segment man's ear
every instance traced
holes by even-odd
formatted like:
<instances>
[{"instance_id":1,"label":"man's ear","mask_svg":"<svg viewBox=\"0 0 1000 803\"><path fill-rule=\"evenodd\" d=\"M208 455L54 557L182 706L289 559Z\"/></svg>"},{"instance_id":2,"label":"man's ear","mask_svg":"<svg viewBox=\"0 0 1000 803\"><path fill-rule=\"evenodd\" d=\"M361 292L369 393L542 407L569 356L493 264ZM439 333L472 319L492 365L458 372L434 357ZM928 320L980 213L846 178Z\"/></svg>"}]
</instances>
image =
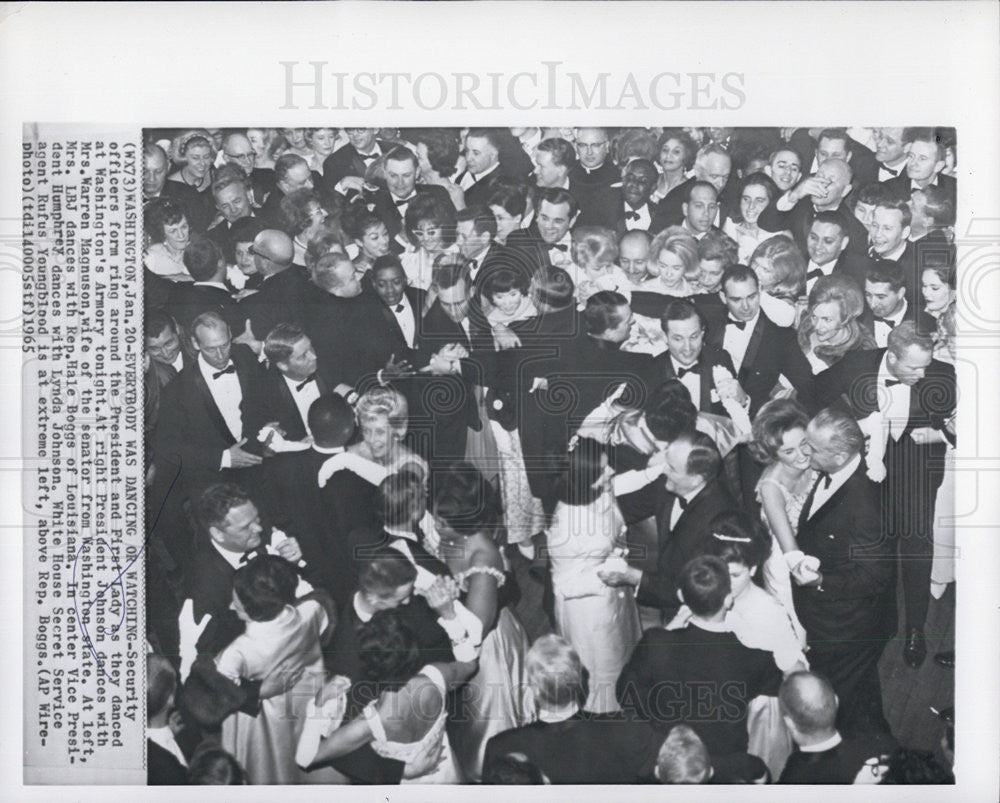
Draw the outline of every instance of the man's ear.
<instances>
[{"instance_id":1,"label":"man's ear","mask_svg":"<svg viewBox=\"0 0 1000 803\"><path fill-rule=\"evenodd\" d=\"M681 604L685 604L685 601L683 595L682 590L678 588L676 592L676 595Z\"/></svg>"},{"instance_id":2,"label":"man's ear","mask_svg":"<svg viewBox=\"0 0 1000 803\"><path fill-rule=\"evenodd\" d=\"M849 244L850 240L850 237L845 235L842 239L842 251L846 249Z\"/></svg>"},{"instance_id":3,"label":"man's ear","mask_svg":"<svg viewBox=\"0 0 1000 803\"><path fill-rule=\"evenodd\" d=\"M731 610L734 604L734 598L731 592L725 596L723 605L725 611Z\"/></svg>"},{"instance_id":4,"label":"man's ear","mask_svg":"<svg viewBox=\"0 0 1000 803\"><path fill-rule=\"evenodd\" d=\"M221 544L223 539L223 535L220 529L213 525L208 528L210 537L213 542Z\"/></svg>"},{"instance_id":5,"label":"man's ear","mask_svg":"<svg viewBox=\"0 0 1000 803\"><path fill-rule=\"evenodd\" d=\"M848 184L846 185L842 194L842 199L847 197L853 189L853 184Z\"/></svg>"},{"instance_id":6,"label":"man's ear","mask_svg":"<svg viewBox=\"0 0 1000 803\"><path fill-rule=\"evenodd\" d=\"M685 218L687 217L688 211L688 203L683 201L682 206L682 213Z\"/></svg>"},{"instance_id":7,"label":"man's ear","mask_svg":"<svg viewBox=\"0 0 1000 803\"><path fill-rule=\"evenodd\" d=\"M576 223L580 215L580 211L578 211L574 216L570 222L570 228L572 229L573 227Z\"/></svg>"},{"instance_id":8,"label":"man's ear","mask_svg":"<svg viewBox=\"0 0 1000 803\"><path fill-rule=\"evenodd\" d=\"M905 226L903 229L903 239L908 241L911 233L911 226Z\"/></svg>"}]
</instances>

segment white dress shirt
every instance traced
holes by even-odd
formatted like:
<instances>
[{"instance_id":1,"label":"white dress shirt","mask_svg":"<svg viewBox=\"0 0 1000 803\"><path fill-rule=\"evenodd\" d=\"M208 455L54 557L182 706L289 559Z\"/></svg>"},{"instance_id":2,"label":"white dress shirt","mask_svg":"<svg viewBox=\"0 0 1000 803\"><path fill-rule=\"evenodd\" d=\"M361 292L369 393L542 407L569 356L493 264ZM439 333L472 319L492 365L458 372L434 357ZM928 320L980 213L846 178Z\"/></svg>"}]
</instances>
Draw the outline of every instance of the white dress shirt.
<instances>
[{"instance_id":1,"label":"white dress shirt","mask_svg":"<svg viewBox=\"0 0 1000 803\"><path fill-rule=\"evenodd\" d=\"M877 343L880 348L885 348L887 345L887 339L893 328L902 322L907 311L907 300L904 298L898 311L891 315L885 316L885 320L893 322L894 327L880 320L874 321L874 336Z\"/></svg>"},{"instance_id":2,"label":"white dress shirt","mask_svg":"<svg viewBox=\"0 0 1000 803\"><path fill-rule=\"evenodd\" d=\"M405 294L401 298L400 303L390 308L398 323L402 331L408 347L412 349L414 346L416 330L416 320L413 308Z\"/></svg>"},{"instance_id":3,"label":"white dress shirt","mask_svg":"<svg viewBox=\"0 0 1000 803\"><path fill-rule=\"evenodd\" d=\"M806 271L806 277L814 270L820 270L824 277L829 276L833 273L836 264L836 260L832 260L824 265L820 265L809 259ZM811 278L807 278L806 286L806 294L808 294L812 289L819 277L814 276Z\"/></svg>"},{"instance_id":4,"label":"white dress shirt","mask_svg":"<svg viewBox=\"0 0 1000 803\"><path fill-rule=\"evenodd\" d=\"M684 377L679 380L687 389L696 408L700 408L701 390L701 378L699 373L687 373ZM670 360L676 376L679 376L679 372L683 368L672 355ZM692 365L687 368L694 368L698 365L697 361Z\"/></svg>"},{"instance_id":5,"label":"white dress shirt","mask_svg":"<svg viewBox=\"0 0 1000 803\"><path fill-rule=\"evenodd\" d=\"M857 454L846 465L836 472L830 474L830 484L826 488L823 479L819 480L808 517L812 517L822 506L854 473L861 461L861 455Z\"/></svg>"},{"instance_id":6,"label":"white dress shirt","mask_svg":"<svg viewBox=\"0 0 1000 803\"><path fill-rule=\"evenodd\" d=\"M314 377L299 389L303 381L292 379L283 374L283 379L287 386L308 434L312 435L308 425L308 413L311 405L320 395L318 384Z\"/></svg>"},{"instance_id":7,"label":"white dress shirt","mask_svg":"<svg viewBox=\"0 0 1000 803\"><path fill-rule=\"evenodd\" d=\"M908 424L911 398L911 387L902 383L894 384L890 387L886 383L898 381L889 371L887 363L888 351L880 363L877 384L877 397L879 405L879 411L883 421L883 426L888 425L889 433L893 440L899 440Z\"/></svg>"},{"instance_id":8,"label":"white dress shirt","mask_svg":"<svg viewBox=\"0 0 1000 803\"><path fill-rule=\"evenodd\" d=\"M670 527L671 531L676 527L677 523L685 510L679 502L679 498L683 498L686 506L704 488L704 484L696 489L675 499L671 512L670 519Z\"/></svg>"},{"instance_id":9,"label":"white dress shirt","mask_svg":"<svg viewBox=\"0 0 1000 803\"><path fill-rule=\"evenodd\" d=\"M235 372L222 374L216 378L215 374L219 372L205 361L203 355L199 354L198 359L198 366L211 394L213 399L234 439L239 442L243 436L243 426L241 409L242 393L238 377ZM226 367L233 366L231 359Z\"/></svg>"},{"instance_id":10,"label":"white dress shirt","mask_svg":"<svg viewBox=\"0 0 1000 803\"><path fill-rule=\"evenodd\" d=\"M188 763L176 741L169 725L157 728L147 728L146 732L147 738L159 746L173 755L184 768L188 767Z\"/></svg>"},{"instance_id":11,"label":"white dress shirt","mask_svg":"<svg viewBox=\"0 0 1000 803\"><path fill-rule=\"evenodd\" d=\"M629 231L637 229L648 231L651 224L651 214L649 204L647 203L636 209L632 208L629 204L624 203L624 214L625 228ZM639 214L639 219L630 218L629 214Z\"/></svg>"},{"instance_id":12,"label":"white dress shirt","mask_svg":"<svg viewBox=\"0 0 1000 803\"><path fill-rule=\"evenodd\" d=\"M393 204L397 209L401 219L405 219L406 212L411 201L417 197L416 190L404 199L396 196L390 193L390 198Z\"/></svg>"},{"instance_id":13,"label":"white dress shirt","mask_svg":"<svg viewBox=\"0 0 1000 803\"><path fill-rule=\"evenodd\" d=\"M183 351L179 351L177 356L175 359L170 365L179 373L181 372L184 366L184 362Z\"/></svg>"},{"instance_id":14,"label":"white dress shirt","mask_svg":"<svg viewBox=\"0 0 1000 803\"><path fill-rule=\"evenodd\" d=\"M723 344L723 348L731 356L736 372L740 371L751 337L760 315L759 308L757 314L750 320L746 322L746 326L741 330L737 325L731 325L728 317L726 323Z\"/></svg>"},{"instance_id":15,"label":"white dress shirt","mask_svg":"<svg viewBox=\"0 0 1000 803\"><path fill-rule=\"evenodd\" d=\"M459 186L463 191L468 189L472 186L477 183L485 177L495 172L499 166L499 161L481 174L473 174L471 170L466 170L463 174L459 183Z\"/></svg>"}]
</instances>

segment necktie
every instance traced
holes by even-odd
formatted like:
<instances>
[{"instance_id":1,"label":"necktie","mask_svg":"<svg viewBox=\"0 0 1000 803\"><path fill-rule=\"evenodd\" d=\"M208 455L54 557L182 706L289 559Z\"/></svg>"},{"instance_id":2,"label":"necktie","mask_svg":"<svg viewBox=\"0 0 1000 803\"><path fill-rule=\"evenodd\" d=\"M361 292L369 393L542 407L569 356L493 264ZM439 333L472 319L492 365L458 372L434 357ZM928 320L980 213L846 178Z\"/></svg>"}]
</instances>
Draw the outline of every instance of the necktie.
<instances>
[{"instance_id":1,"label":"necktie","mask_svg":"<svg viewBox=\"0 0 1000 803\"><path fill-rule=\"evenodd\" d=\"M874 322L885 324L891 329L895 327L896 323L889 319L877 316L873 316Z\"/></svg>"},{"instance_id":2,"label":"necktie","mask_svg":"<svg viewBox=\"0 0 1000 803\"><path fill-rule=\"evenodd\" d=\"M682 379L688 374L694 374L700 376L700 368L697 364L686 368L679 368L677 371L677 379Z\"/></svg>"},{"instance_id":3,"label":"necktie","mask_svg":"<svg viewBox=\"0 0 1000 803\"><path fill-rule=\"evenodd\" d=\"M828 489L832 482L832 478L830 474L826 472L820 471L817 480L817 486L821 480L823 483L824 490Z\"/></svg>"},{"instance_id":4,"label":"necktie","mask_svg":"<svg viewBox=\"0 0 1000 803\"><path fill-rule=\"evenodd\" d=\"M816 268L809 271L806 277L808 281L814 279L822 278L825 274L820 268Z\"/></svg>"},{"instance_id":5,"label":"necktie","mask_svg":"<svg viewBox=\"0 0 1000 803\"><path fill-rule=\"evenodd\" d=\"M886 164L879 163L879 169L889 174L894 177L899 176L899 171L887 166Z\"/></svg>"},{"instance_id":6,"label":"necktie","mask_svg":"<svg viewBox=\"0 0 1000 803\"><path fill-rule=\"evenodd\" d=\"M640 220L640 216L638 212L626 210L625 213L625 220L632 220L636 221Z\"/></svg>"},{"instance_id":7,"label":"necktie","mask_svg":"<svg viewBox=\"0 0 1000 803\"><path fill-rule=\"evenodd\" d=\"M314 372L301 382L296 385L296 391L299 392L307 385L311 382L315 381L316 377L316 373Z\"/></svg>"},{"instance_id":8,"label":"necktie","mask_svg":"<svg viewBox=\"0 0 1000 803\"><path fill-rule=\"evenodd\" d=\"M252 559L259 557L266 556L267 552L265 547L261 546L254 549L248 550L244 552L240 559L240 564L245 565Z\"/></svg>"},{"instance_id":9,"label":"necktie","mask_svg":"<svg viewBox=\"0 0 1000 803\"><path fill-rule=\"evenodd\" d=\"M901 380L886 380L885 384L887 388L891 388L891 387L902 384Z\"/></svg>"},{"instance_id":10,"label":"necktie","mask_svg":"<svg viewBox=\"0 0 1000 803\"><path fill-rule=\"evenodd\" d=\"M682 496L677 495L676 499L681 510L684 511L687 509L689 502Z\"/></svg>"},{"instance_id":11,"label":"necktie","mask_svg":"<svg viewBox=\"0 0 1000 803\"><path fill-rule=\"evenodd\" d=\"M742 331L746 329L747 323L746 321L740 321L732 318L728 318L726 326L734 326Z\"/></svg>"},{"instance_id":12,"label":"necktie","mask_svg":"<svg viewBox=\"0 0 1000 803\"><path fill-rule=\"evenodd\" d=\"M404 309L404 306L401 302L394 307L394 311L397 313L402 313Z\"/></svg>"},{"instance_id":13,"label":"necktie","mask_svg":"<svg viewBox=\"0 0 1000 803\"><path fill-rule=\"evenodd\" d=\"M799 520L799 528L800 530L808 519L811 513L816 493L821 481L824 481L824 489L828 488L832 480L827 472L819 472L801 509Z\"/></svg>"},{"instance_id":14,"label":"necktie","mask_svg":"<svg viewBox=\"0 0 1000 803\"><path fill-rule=\"evenodd\" d=\"M565 253L568 249L568 246L564 244L554 244L549 247Z\"/></svg>"},{"instance_id":15,"label":"necktie","mask_svg":"<svg viewBox=\"0 0 1000 803\"><path fill-rule=\"evenodd\" d=\"M235 364L231 364L223 369L219 371L213 373L213 380L215 380L226 374L236 374Z\"/></svg>"}]
</instances>

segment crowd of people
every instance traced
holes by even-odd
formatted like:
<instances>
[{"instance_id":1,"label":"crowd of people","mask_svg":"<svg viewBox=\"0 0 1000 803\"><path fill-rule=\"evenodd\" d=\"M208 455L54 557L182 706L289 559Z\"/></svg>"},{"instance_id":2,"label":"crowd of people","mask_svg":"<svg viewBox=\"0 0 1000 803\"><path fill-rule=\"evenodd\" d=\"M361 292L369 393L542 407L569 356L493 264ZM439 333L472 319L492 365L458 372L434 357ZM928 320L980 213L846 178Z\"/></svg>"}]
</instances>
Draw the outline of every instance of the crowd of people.
<instances>
[{"instance_id":1,"label":"crowd of people","mask_svg":"<svg viewBox=\"0 0 1000 803\"><path fill-rule=\"evenodd\" d=\"M938 756L900 744L885 716L878 663L888 647L913 671L927 660L927 611L954 581L955 311L956 133L946 128L455 128L147 129L144 147L147 689L149 782L173 783L950 783L953 722ZM532 641L518 606L529 597L542 603ZM935 652L932 660L953 668L954 652Z\"/></svg>"}]
</instances>

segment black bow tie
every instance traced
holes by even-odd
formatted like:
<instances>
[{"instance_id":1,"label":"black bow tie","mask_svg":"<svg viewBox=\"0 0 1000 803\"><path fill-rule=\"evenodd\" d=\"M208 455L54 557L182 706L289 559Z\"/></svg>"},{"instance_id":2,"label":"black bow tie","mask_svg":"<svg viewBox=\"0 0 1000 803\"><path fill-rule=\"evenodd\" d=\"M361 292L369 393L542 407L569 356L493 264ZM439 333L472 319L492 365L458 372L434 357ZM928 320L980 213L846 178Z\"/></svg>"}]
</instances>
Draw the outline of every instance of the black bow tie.
<instances>
[{"instance_id":1,"label":"black bow tie","mask_svg":"<svg viewBox=\"0 0 1000 803\"><path fill-rule=\"evenodd\" d=\"M817 487L821 480L823 483L824 490L829 488L832 482L832 478L830 474L822 471L818 474L816 483Z\"/></svg>"},{"instance_id":2,"label":"black bow tie","mask_svg":"<svg viewBox=\"0 0 1000 803\"><path fill-rule=\"evenodd\" d=\"M877 316L873 316L873 320L877 323L881 323L887 325L891 329L895 327L896 323L895 321L882 317Z\"/></svg>"},{"instance_id":3,"label":"black bow tie","mask_svg":"<svg viewBox=\"0 0 1000 803\"><path fill-rule=\"evenodd\" d=\"M696 364L686 368L682 367L677 369L677 379L681 379L688 374L694 374L700 376L700 367Z\"/></svg>"},{"instance_id":4,"label":"black bow tie","mask_svg":"<svg viewBox=\"0 0 1000 803\"><path fill-rule=\"evenodd\" d=\"M901 172L885 165L886 164L879 163L879 169L889 174L894 177L898 176Z\"/></svg>"},{"instance_id":5,"label":"black bow tie","mask_svg":"<svg viewBox=\"0 0 1000 803\"><path fill-rule=\"evenodd\" d=\"M641 219L641 217L639 213L635 211L631 211L626 209L625 214L625 220L633 220L637 221Z\"/></svg>"},{"instance_id":6,"label":"black bow tie","mask_svg":"<svg viewBox=\"0 0 1000 803\"><path fill-rule=\"evenodd\" d=\"M886 380L885 384L887 388L891 388L891 387L902 384L902 380Z\"/></svg>"},{"instance_id":7,"label":"black bow tie","mask_svg":"<svg viewBox=\"0 0 1000 803\"><path fill-rule=\"evenodd\" d=\"M402 313L404 309L404 304L400 303L393 308L396 313Z\"/></svg>"},{"instance_id":8,"label":"black bow tie","mask_svg":"<svg viewBox=\"0 0 1000 803\"><path fill-rule=\"evenodd\" d=\"M877 253L874 248L870 248L868 254L869 258L878 261L886 260L886 257Z\"/></svg>"},{"instance_id":9,"label":"black bow tie","mask_svg":"<svg viewBox=\"0 0 1000 803\"><path fill-rule=\"evenodd\" d=\"M360 158L367 163L379 158L379 154L375 153L370 154L359 154Z\"/></svg>"},{"instance_id":10,"label":"black bow tie","mask_svg":"<svg viewBox=\"0 0 1000 803\"><path fill-rule=\"evenodd\" d=\"M826 275L820 268L815 268L807 272L806 277L808 281L817 278L815 279L821 278Z\"/></svg>"},{"instance_id":11,"label":"black bow tie","mask_svg":"<svg viewBox=\"0 0 1000 803\"><path fill-rule=\"evenodd\" d=\"M550 245L550 248L553 248L565 253L568 249L568 246L564 244L557 244L559 243Z\"/></svg>"},{"instance_id":12,"label":"black bow tie","mask_svg":"<svg viewBox=\"0 0 1000 803\"><path fill-rule=\"evenodd\" d=\"M230 364L230 365L223 369L219 371L214 372L212 376L213 380L215 380L219 378L225 374L236 374L236 369L234 364Z\"/></svg>"},{"instance_id":13,"label":"black bow tie","mask_svg":"<svg viewBox=\"0 0 1000 803\"><path fill-rule=\"evenodd\" d=\"M728 318L726 325L729 326L734 326L741 330L745 330L748 322L746 321L740 321L732 318Z\"/></svg>"},{"instance_id":14,"label":"black bow tie","mask_svg":"<svg viewBox=\"0 0 1000 803\"><path fill-rule=\"evenodd\" d=\"M308 376L308 377L298 384L297 384L295 388L297 392L301 391L305 386L312 382L316 381L316 373L314 372Z\"/></svg>"},{"instance_id":15,"label":"black bow tie","mask_svg":"<svg viewBox=\"0 0 1000 803\"><path fill-rule=\"evenodd\" d=\"M400 200L395 200L395 206L399 207L407 205L415 196L411 196L407 198Z\"/></svg>"},{"instance_id":16,"label":"black bow tie","mask_svg":"<svg viewBox=\"0 0 1000 803\"><path fill-rule=\"evenodd\" d=\"M469 262L469 269L471 273L477 270L479 266L479 261L475 259L471 259Z\"/></svg>"},{"instance_id":17,"label":"black bow tie","mask_svg":"<svg viewBox=\"0 0 1000 803\"><path fill-rule=\"evenodd\" d=\"M254 558L266 556L267 552L265 547L261 546L254 549L245 551L239 560L240 564L245 564Z\"/></svg>"}]
</instances>

